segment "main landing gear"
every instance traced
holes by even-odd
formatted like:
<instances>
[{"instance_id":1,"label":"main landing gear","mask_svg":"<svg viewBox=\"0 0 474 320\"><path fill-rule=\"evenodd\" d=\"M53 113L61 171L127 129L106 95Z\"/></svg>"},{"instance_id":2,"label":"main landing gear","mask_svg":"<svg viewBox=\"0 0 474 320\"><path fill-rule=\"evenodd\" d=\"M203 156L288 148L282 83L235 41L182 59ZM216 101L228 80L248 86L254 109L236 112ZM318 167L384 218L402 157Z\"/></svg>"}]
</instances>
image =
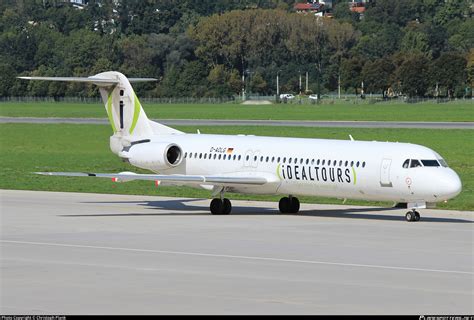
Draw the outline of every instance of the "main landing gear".
<instances>
[{"instance_id":1,"label":"main landing gear","mask_svg":"<svg viewBox=\"0 0 474 320\"><path fill-rule=\"evenodd\" d=\"M280 199L279 204L279 209L281 213L298 213L298 212L300 208L300 203L298 199L299 198L293 197L291 195L288 197L284 197Z\"/></svg>"},{"instance_id":2,"label":"main landing gear","mask_svg":"<svg viewBox=\"0 0 474 320\"><path fill-rule=\"evenodd\" d=\"M405 217L408 222L412 222L419 221L421 217L419 213L419 212L414 209L412 210L407 212Z\"/></svg>"},{"instance_id":3,"label":"main landing gear","mask_svg":"<svg viewBox=\"0 0 474 320\"><path fill-rule=\"evenodd\" d=\"M226 198L221 199L219 198L215 198L211 201L210 206L210 210L213 215L227 215L231 213L232 207L230 200Z\"/></svg>"}]
</instances>

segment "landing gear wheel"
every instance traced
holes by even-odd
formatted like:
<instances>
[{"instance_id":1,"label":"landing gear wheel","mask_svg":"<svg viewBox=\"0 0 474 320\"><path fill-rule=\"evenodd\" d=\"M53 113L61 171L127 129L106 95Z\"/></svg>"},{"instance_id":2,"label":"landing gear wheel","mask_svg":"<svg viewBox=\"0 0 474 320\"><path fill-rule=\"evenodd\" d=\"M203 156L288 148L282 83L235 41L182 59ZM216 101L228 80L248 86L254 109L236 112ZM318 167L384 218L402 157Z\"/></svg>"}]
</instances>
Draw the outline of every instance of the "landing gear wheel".
<instances>
[{"instance_id":1,"label":"landing gear wheel","mask_svg":"<svg viewBox=\"0 0 474 320\"><path fill-rule=\"evenodd\" d=\"M284 197L280 199L279 203L279 207L280 213L289 213L290 211L290 199L288 197Z\"/></svg>"},{"instance_id":2,"label":"landing gear wheel","mask_svg":"<svg viewBox=\"0 0 474 320\"><path fill-rule=\"evenodd\" d=\"M279 207L280 213L298 213L300 208L300 203L297 197L284 197L280 199L279 203Z\"/></svg>"},{"instance_id":3,"label":"landing gear wheel","mask_svg":"<svg viewBox=\"0 0 474 320\"><path fill-rule=\"evenodd\" d=\"M415 221L419 221L421 218L420 214L418 214L420 213L416 211L414 212L415 216Z\"/></svg>"},{"instance_id":4,"label":"landing gear wheel","mask_svg":"<svg viewBox=\"0 0 474 320\"><path fill-rule=\"evenodd\" d=\"M223 214L227 215L231 213L232 207L230 200L226 198L224 198L223 201Z\"/></svg>"},{"instance_id":5,"label":"landing gear wheel","mask_svg":"<svg viewBox=\"0 0 474 320\"><path fill-rule=\"evenodd\" d=\"M222 200L218 198L214 198L211 202L210 206L210 210L213 215L221 215L225 214L226 215L230 214L232 207L231 203L229 199L225 198Z\"/></svg>"},{"instance_id":6,"label":"landing gear wheel","mask_svg":"<svg viewBox=\"0 0 474 320\"><path fill-rule=\"evenodd\" d=\"M422 218L421 217L418 211L412 210L413 211L408 211L406 214L406 220L409 222L413 222L418 221Z\"/></svg>"},{"instance_id":7,"label":"landing gear wheel","mask_svg":"<svg viewBox=\"0 0 474 320\"><path fill-rule=\"evenodd\" d=\"M299 212L300 207L300 203L298 198L294 197L290 198L290 213L294 213L295 214Z\"/></svg>"},{"instance_id":8,"label":"landing gear wheel","mask_svg":"<svg viewBox=\"0 0 474 320\"><path fill-rule=\"evenodd\" d=\"M211 201L210 206L210 208L211 214L216 215L222 214L223 213L224 205L223 201L221 199L215 198Z\"/></svg>"}]
</instances>

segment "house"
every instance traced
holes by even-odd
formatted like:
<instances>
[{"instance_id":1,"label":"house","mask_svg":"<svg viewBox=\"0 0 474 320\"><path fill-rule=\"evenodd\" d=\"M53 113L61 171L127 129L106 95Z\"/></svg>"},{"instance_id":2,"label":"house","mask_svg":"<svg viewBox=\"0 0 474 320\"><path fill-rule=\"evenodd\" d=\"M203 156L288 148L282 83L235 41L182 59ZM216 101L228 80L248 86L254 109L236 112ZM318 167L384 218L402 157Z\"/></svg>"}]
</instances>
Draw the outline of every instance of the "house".
<instances>
[{"instance_id":1,"label":"house","mask_svg":"<svg viewBox=\"0 0 474 320\"><path fill-rule=\"evenodd\" d=\"M352 12L356 12L361 14L365 12L366 8L366 5L371 1L369 0L351 0L353 1L349 2L349 7Z\"/></svg>"},{"instance_id":2,"label":"house","mask_svg":"<svg viewBox=\"0 0 474 320\"><path fill-rule=\"evenodd\" d=\"M324 5L317 3L296 3L294 6L294 10L298 13L312 13L314 14L319 12L323 10Z\"/></svg>"}]
</instances>

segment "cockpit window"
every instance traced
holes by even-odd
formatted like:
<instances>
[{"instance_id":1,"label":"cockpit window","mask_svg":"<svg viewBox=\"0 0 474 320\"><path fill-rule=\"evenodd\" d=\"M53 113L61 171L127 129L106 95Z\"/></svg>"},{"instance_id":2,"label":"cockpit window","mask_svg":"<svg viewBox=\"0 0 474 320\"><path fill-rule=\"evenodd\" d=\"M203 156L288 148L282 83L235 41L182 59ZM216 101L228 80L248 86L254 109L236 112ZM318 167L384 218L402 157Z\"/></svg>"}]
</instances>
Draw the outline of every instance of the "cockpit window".
<instances>
[{"instance_id":1,"label":"cockpit window","mask_svg":"<svg viewBox=\"0 0 474 320\"><path fill-rule=\"evenodd\" d=\"M403 164L402 167L405 168L409 168L409 161L411 160L407 159L406 159Z\"/></svg>"},{"instance_id":2,"label":"cockpit window","mask_svg":"<svg viewBox=\"0 0 474 320\"><path fill-rule=\"evenodd\" d=\"M439 167L439 164L437 160L421 160L421 161L423 165L423 166L428 167Z\"/></svg>"},{"instance_id":3,"label":"cockpit window","mask_svg":"<svg viewBox=\"0 0 474 320\"><path fill-rule=\"evenodd\" d=\"M444 159L441 158L439 159L438 160L441 165L441 166L446 167L448 167L448 165Z\"/></svg>"},{"instance_id":4,"label":"cockpit window","mask_svg":"<svg viewBox=\"0 0 474 320\"><path fill-rule=\"evenodd\" d=\"M410 168L420 167L422 166L419 160L413 159L412 159L410 164Z\"/></svg>"}]
</instances>

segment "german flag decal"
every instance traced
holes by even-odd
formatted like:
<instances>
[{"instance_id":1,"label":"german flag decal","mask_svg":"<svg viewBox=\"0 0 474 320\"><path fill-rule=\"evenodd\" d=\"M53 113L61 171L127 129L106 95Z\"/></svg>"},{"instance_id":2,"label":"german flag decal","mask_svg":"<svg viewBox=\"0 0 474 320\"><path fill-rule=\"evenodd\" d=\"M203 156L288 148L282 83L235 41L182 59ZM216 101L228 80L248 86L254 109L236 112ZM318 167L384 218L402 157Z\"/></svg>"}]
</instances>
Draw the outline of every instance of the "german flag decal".
<instances>
[{"instance_id":1,"label":"german flag decal","mask_svg":"<svg viewBox=\"0 0 474 320\"><path fill-rule=\"evenodd\" d=\"M228 154L232 154L232 153L234 149L235 148L227 148L226 154L227 153Z\"/></svg>"}]
</instances>

